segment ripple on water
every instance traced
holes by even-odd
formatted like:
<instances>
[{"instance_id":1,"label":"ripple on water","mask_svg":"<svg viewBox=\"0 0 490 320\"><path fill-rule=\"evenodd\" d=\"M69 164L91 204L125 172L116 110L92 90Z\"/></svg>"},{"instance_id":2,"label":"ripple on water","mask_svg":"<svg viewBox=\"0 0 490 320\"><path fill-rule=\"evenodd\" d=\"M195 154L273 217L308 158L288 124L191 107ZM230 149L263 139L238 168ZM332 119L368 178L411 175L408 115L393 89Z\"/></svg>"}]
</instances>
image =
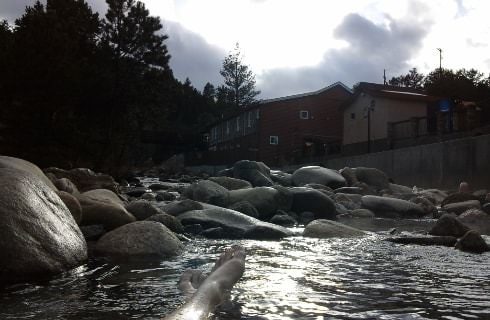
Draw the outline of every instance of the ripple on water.
<instances>
[{"instance_id":1,"label":"ripple on water","mask_svg":"<svg viewBox=\"0 0 490 320\"><path fill-rule=\"evenodd\" d=\"M476 319L490 319L490 254L477 255L465 253L447 247L399 245L383 241L383 235L371 234L363 238L345 239L316 239L293 237L279 241L256 241L194 240L186 244L184 256L165 261L143 260L120 263L96 258L83 266L45 283L14 285L0 292L0 319L157 319L183 302L183 297L175 287L179 277L186 268L195 268L207 271L224 248L233 244L243 245L247 251L246 273L232 292L231 303L225 304L216 315L216 319Z\"/></svg>"}]
</instances>

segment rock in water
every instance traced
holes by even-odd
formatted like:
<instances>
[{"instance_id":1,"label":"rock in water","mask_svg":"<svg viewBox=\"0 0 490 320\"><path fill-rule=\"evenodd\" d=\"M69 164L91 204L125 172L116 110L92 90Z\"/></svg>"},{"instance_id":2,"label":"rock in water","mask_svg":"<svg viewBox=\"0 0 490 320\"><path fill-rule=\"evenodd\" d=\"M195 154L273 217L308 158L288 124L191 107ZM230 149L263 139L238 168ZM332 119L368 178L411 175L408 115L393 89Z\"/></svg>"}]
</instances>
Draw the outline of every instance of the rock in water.
<instances>
[{"instance_id":1,"label":"rock in water","mask_svg":"<svg viewBox=\"0 0 490 320\"><path fill-rule=\"evenodd\" d=\"M84 238L71 213L56 193L41 180L37 175L30 172L9 168L1 168L0 173L0 215L1 219L0 228L0 282L12 282L31 279L62 272L79 265L87 259L87 246Z\"/></svg>"},{"instance_id":2,"label":"rock in water","mask_svg":"<svg viewBox=\"0 0 490 320\"><path fill-rule=\"evenodd\" d=\"M169 229L159 222L151 221L138 221L123 226L107 233L99 239L96 245L96 250L97 254L119 257L147 256L164 257L174 256L179 254L183 251L183 246L179 239Z\"/></svg>"},{"instance_id":3,"label":"rock in water","mask_svg":"<svg viewBox=\"0 0 490 320\"><path fill-rule=\"evenodd\" d=\"M273 183L270 177L270 168L263 164L265 163L246 160L242 160L235 163L233 167L233 177L236 178L245 180L250 182L254 187L267 186L272 186Z\"/></svg>"},{"instance_id":4,"label":"rock in water","mask_svg":"<svg viewBox=\"0 0 490 320\"><path fill-rule=\"evenodd\" d=\"M338 222L333 221L324 219L320 219L310 222L305 228L303 234L306 237L321 238L325 238L342 237L340 238L356 237L365 235L366 233L362 231L342 224Z\"/></svg>"},{"instance_id":5,"label":"rock in water","mask_svg":"<svg viewBox=\"0 0 490 320\"><path fill-rule=\"evenodd\" d=\"M229 190L215 182L208 180L201 180L194 183L185 189L184 194L187 198L197 201L211 204L219 206L226 207L228 204Z\"/></svg>"},{"instance_id":6,"label":"rock in water","mask_svg":"<svg viewBox=\"0 0 490 320\"><path fill-rule=\"evenodd\" d=\"M423 217L425 213L422 207L417 204L404 200L392 198L368 195L361 198L361 204L362 208L368 209L374 212L376 216L384 217L389 218L418 218Z\"/></svg>"},{"instance_id":7,"label":"rock in water","mask_svg":"<svg viewBox=\"0 0 490 320\"><path fill-rule=\"evenodd\" d=\"M478 253L482 253L490 250L488 245L478 232L473 230L469 230L456 244L456 248L460 250L469 252Z\"/></svg>"},{"instance_id":8,"label":"rock in water","mask_svg":"<svg viewBox=\"0 0 490 320\"><path fill-rule=\"evenodd\" d=\"M233 210L207 205L206 209L200 210L189 211L176 216L184 226L188 225L199 224L205 229L220 227L223 229L223 237L233 239L247 238L254 239L278 239L292 235L292 232L285 228L271 223L264 222Z\"/></svg>"},{"instance_id":9,"label":"rock in water","mask_svg":"<svg viewBox=\"0 0 490 320\"><path fill-rule=\"evenodd\" d=\"M330 187L334 189L346 186L346 180L341 174L334 170L318 166L307 166L297 169L292 175L292 181L295 186L303 186L307 184L315 183L324 185Z\"/></svg>"},{"instance_id":10,"label":"rock in water","mask_svg":"<svg viewBox=\"0 0 490 320\"><path fill-rule=\"evenodd\" d=\"M291 210L296 213L299 214L306 211L315 213L315 218L335 219L337 212L333 200L323 193L317 190L309 188L300 187L291 188L291 192L293 195L293 200Z\"/></svg>"},{"instance_id":11,"label":"rock in water","mask_svg":"<svg viewBox=\"0 0 490 320\"><path fill-rule=\"evenodd\" d=\"M102 224L106 230L111 230L126 224L136 221L136 218L124 208L124 204L112 191L104 189L95 189L76 196L78 199L82 208L82 219L81 224L83 225Z\"/></svg>"},{"instance_id":12,"label":"rock in water","mask_svg":"<svg viewBox=\"0 0 490 320\"><path fill-rule=\"evenodd\" d=\"M454 216L450 214L443 214L438 220L435 225L429 232L429 234L437 236L447 236L460 237L464 235L470 229L459 220L459 219Z\"/></svg>"}]
</instances>

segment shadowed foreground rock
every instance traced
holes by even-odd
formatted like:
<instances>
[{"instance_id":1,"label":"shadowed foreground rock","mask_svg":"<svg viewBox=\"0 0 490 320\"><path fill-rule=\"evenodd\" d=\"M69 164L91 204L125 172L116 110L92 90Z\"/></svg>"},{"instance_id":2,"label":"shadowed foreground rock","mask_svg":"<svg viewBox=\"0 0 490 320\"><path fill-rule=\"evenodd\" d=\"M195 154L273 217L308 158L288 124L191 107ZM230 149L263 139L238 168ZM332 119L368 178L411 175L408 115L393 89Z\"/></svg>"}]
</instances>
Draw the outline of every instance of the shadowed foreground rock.
<instances>
[{"instance_id":1,"label":"shadowed foreground rock","mask_svg":"<svg viewBox=\"0 0 490 320\"><path fill-rule=\"evenodd\" d=\"M99 239L96 245L96 252L101 255L105 255L119 257L146 256L165 257L174 256L179 254L183 251L183 246L179 239L169 229L159 222L151 221L137 221L118 228L106 234Z\"/></svg>"},{"instance_id":2,"label":"shadowed foreground rock","mask_svg":"<svg viewBox=\"0 0 490 320\"><path fill-rule=\"evenodd\" d=\"M8 168L1 168L0 176L0 282L12 282L31 279L63 272L79 265L87 259L87 248L85 240L71 213L56 193L34 174L26 171Z\"/></svg>"},{"instance_id":3,"label":"shadowed foreground rock","mask_svg":"<svg viewBox=\"0 0 490 320\"><path fill-rule=\"evenodd\" d=\"M305 228L303 234L305 237L320 238L332 238L336 237L345 238L362 236L366 234L366 233L362 231L342 224L338 222L333 221L324 219L320 219L310 222Z\"/></svg>"}]
</instances>

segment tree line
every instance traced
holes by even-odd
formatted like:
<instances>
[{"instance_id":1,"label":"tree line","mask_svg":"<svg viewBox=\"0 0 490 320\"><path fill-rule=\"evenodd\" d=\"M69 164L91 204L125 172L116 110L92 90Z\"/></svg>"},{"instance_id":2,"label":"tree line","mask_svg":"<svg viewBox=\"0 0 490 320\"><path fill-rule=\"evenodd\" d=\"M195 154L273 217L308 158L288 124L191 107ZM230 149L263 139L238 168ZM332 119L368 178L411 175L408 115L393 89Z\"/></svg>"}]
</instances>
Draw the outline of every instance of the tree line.
<instances>
[{"instance_id":1,"label":"tree line","mask_svg":"<svg viewBox=\"0 0 490 320\"><path fill-rule=\"evenodd\" d=\"M388 84L396 86L418 89L424 89L430 94L437 96L451 98L454 100L460 100L471 101L488 105L490 101L490 75L487 77L481 72L475 69L460 69L455 71L450 69L438 68L430 72L426 75L418 72L416 68L412 68L407 74L394 77L388 81Z\"/></svg>"},{"instance_id":2,"label":"tree line","mask_svg":"<svg viewBox=\"0 0 490 320\"><path fill-rule=\"evenodd\" d=\"M45 5L38 1L11 25L6 21L0 22L0 133L0 153L22 157L43 166L50 165L65 167L84 166L114 174L126 166L137 164L150 157L160 160L177 151L199 147L201 132L211 123L235 108L253 103L256 94L254 76L241 60L239 51L229 55L222 64L226 84L216 88L209 82L201 92L194 87L188 79L182 83L175 78L169 64L170 56L166 43L168 36L163 33L159 18L151 16L142 2L133 0L107 0L108 10L105 17L101 17L83 0L47 0ZM227 68L243 69L227 78ZM155 143L153 147L143 144L146 136ZM240 79L241 83L233 82L233 77Z\"/></svg>"}]
</instances>

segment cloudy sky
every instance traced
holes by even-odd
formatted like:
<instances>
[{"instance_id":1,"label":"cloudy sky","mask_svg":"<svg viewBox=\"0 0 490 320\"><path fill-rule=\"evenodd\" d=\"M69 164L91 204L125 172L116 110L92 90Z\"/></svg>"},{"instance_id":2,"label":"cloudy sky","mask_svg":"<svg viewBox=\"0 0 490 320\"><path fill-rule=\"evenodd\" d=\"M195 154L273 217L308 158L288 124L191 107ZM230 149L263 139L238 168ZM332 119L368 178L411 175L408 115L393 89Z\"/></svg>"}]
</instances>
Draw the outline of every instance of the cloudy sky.
<instances>
[{"instance_id":1,"label":"cloudy sky","mask_svg":"<svg viewBox=\"0 0 490 320\"><path fill-rule=\"evenodd\" d=\"M490 2L478 0L434 0L428 1L406 0L346 0L340 1L312 0L143 0L151 14L159 16L169 37L167 44L172 57L170 63L176 77L183 80L188 76L196 88L201 89L207 81L217 85L222 81L219 71L223 58L239 43L246 62L256 74L257 88L262 91L261 98L271 98L317 90L337 81L341 81L349 86L361 81L382 83L384 68L388 79L403 73L414 67L425 73L439 66L439 53L436 48L442 48L443 67L455 69L464 68L475 68L488 75L490 71ZM10 21L22 14L26 5L32 4L35 0L0 0L0 17ZM105 0L87 0L90 5L103 14L105 10Z\"/></svg>"}]
</instances>

